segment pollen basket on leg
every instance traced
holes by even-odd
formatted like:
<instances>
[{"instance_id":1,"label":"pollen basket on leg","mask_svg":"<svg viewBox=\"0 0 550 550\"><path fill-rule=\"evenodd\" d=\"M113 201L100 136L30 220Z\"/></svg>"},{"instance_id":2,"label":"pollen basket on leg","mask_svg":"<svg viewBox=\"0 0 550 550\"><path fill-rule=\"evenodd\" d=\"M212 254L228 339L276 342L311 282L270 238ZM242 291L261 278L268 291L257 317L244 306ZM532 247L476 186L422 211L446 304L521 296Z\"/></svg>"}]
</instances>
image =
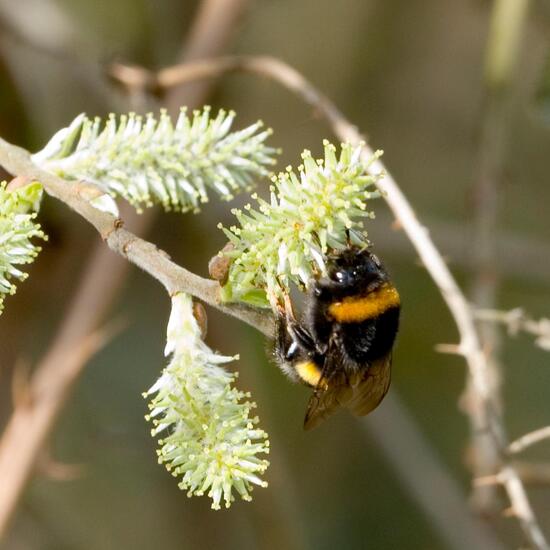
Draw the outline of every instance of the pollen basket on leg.
<instances>
[{"instance_id":1,"label":"pollen basket on leg","mask_svg":"<svg viewBox=\"0 0 550 550\"><path fill-rule=\"evenodd\" d=\"M385 284L377 290L370 293L365 296L353 297L346 297L341 301L332 303L328 309L329 315L336 321L342 323L348 323L359 322L376 317L380 315L390 308L400 306L400 301L399 294L393 285L389 284Z\"/></svg>"},{"instance_id":2,"label":"pollen basket on leg","mask_svg":"<svg viewBox=\"0 0 550 550\"><path fill-rule=\"evenodd\" d=\"M303 381L312 386L317 386L318 383L321 377L321 370L314 362L310 361L303 361L295 364L294 367L298 375Z\"/></svg>"}]
</instances>

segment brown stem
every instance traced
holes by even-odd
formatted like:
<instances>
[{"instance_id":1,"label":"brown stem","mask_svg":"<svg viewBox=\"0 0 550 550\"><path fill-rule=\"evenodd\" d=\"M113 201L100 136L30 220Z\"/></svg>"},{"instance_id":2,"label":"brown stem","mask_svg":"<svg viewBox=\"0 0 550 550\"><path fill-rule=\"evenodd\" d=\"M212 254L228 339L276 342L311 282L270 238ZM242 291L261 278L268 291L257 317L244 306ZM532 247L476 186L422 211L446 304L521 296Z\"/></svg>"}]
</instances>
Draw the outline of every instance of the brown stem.
<instances>
[{"instance_id":1,"label":"brown stem","mask_svg":"<svg viewBox=\"0 0 550 550\"><path fill-rule=\"evenodd\" d=\"M484 108L481 117L481 126L478 161L473 190L473 241L477 244L472 249L474 271L471 288L472 301L477 307L494 308L499 288L499 274L497 270L497 235L498 231L502 175L506 157L507 137L510 125L512 100L511 95L514 75L528 8L529 0L495 0L492 8L486 55ZM498 471L501 465L501 456L490 436L482 428L483 419L479 415L480 408L469 376L462 400L470 421L472 449L472 469L474 477L483 477ZM502 403L501 388L502 384L501 367L499 355L501 344L500 332L493 323L479 322L480 341L487 354L487 381L492 407L497 415L501 415ZM497 509L495 486L473 487L472 502L475 508L485 514L493 512Z\"/></svg>"},{"instance_id":2,"label":"brown stem","mask_svg":"<svg viewBox=\"0 0 550 550\"><path fill-rule=\"evenodd\" d=\"M121 257L116 256L100 242L96 247L84 272L84 277L79 286L62 325L45 357L38 364L28 386L28 399L20 400L10 418L0 441L0 540L4 535L42 448L53 428L71 390L78 379L89 357L100 343L97 337L97 327L109 309L128 271L128 263ZM204 0L212 8L217 3L217 16L211 29L205 13L196 21L204 35L212 37L212 32L219 33L214 46L205 45L195 32L186 43L194 58L221 53L226 47L235 23L248 5L248 0ZM177 88L165 98L174 112L177 101L192 107L201 103L212 86L206 86L195 97L188 97ZM150 244L125 232L126 240L111 235L111 240L138 250L154 249L159 256L167 257ZM144 231L151 221L150 213L140 217L132 224L138 232ZM216 292L211 283L202 290L214 300ZM131 98L137 97L141 102L148 101L142 90L137 90L138 94L131 94ZM29 161L28 153L13 152L25 164ZM106 229L109 224L115 225L116 220L104 220L98 223ZM184 269L180 274L184 281L188 272Z\"/></svg>"},{"instance_id":3,"label":"brown stem","mask_svg":"<svg viewBox=\"0 0 550 550\"><path fill-rule=\"evenodd\" d=\"M82 182L76 183L64 180L35 166L32 162L28 152L7 142L0 138L0 164L12 174L21 174L41 182L48 193L69 206L95 227L108 246L114 251L147 272L164 286L170 296L178 292L186 292L219 309L223 312L241 319L266 334L272 334L272 319L260 311L240 304L223 305L219 298L219 286L218 282L202 278L171 261L167 253L159 249L153 244L124 229L122 220L94 208L86 198L94 195L94 188Z\"/></svg>"},{"instance_id":4,"label":"brown stem","mask_svg":"<svg viewBox=\"0 0 550 550\"><path fill-rule=\"evenodd\" d=\"M476 308L473 313L477 319L496 324L504 325L510 335L515 336L519 331L532 335L536 337L535 344L550 352L550 319L543 317L537 320L531 318L524 312L522 308L516 308L508 311L504 311L493 309L483 309Z\"/></svg>"},{"instance_id":5,"label":"brown stem","mask_svg":"<svg viewBox=\"0 0 550 550\"><path fill-rule=\"evenodd\" d=\"M456 349L466 360L474 394L478 405L476 412L479 425L490 437L492 447L498 451L502 466L502 474L499 479L507 494L524 534L534 548L545 550L550 548L534 514L521 479L506 455L506 444L505 429L501 418L494 409L488 372L487 356L482 348L472 312L466 299L440 253L430 237L428 229L421 224L405 196L382 162L378 160L370 164L370 171L383 175L379 185L384 192L383 196L407 236L416 250L447 305L458 329L460 341ZM340 140L356 144L363 142L363 137L354 125L349 122L332 102L319 91L296 70L280 60L271 57L253 56L231 56L179 65L161 70L156 75L148 74L147 81L160 89L196 79L217 77L227 72L244 71L263 76L273 80L295 93L324 117ZM361 153L366 163L374 153L366 144Z\"/></svg>"}]
</instances>

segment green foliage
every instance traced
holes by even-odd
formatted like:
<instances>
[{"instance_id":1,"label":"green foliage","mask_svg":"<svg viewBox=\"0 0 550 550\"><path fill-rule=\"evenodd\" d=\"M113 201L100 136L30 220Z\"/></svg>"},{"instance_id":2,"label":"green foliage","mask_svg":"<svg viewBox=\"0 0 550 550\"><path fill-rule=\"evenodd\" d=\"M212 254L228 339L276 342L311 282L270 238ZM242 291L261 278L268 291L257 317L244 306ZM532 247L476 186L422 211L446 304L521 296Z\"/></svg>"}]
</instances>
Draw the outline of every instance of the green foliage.
<instances>
[{"instance_id":1,"label":"green foliage","mask_svg":"<svg viewBox=\"0 0 550 550\"><path fill-rule=\"evenodd\" d=\"M361 219L375 216L367 208L367 201L380 195L375 185L380 176L371 175L360 159L361 146L342 145L339 157L333 144L324 142L324 159L315 161L308 150L302 154L303 163L296 173L290 168L272 179L270 203L253 194L259 205L257 210L247 205L244 212L238 209L232 210L240 225L222 228L234 248L224 253L232 259L228 280L223 289L223 298L227 301L243 301L256 306L265 307L288 291L291 281L304 289L315 274L326 274L325 256L328 252L345 248L348 234L354 244L366 246L367 242ZM377 152L371 161L380 156L381 152Z\"/></svg>"},{"instance_id":2,"label":"green foliage","mask_svg":"<svg viewBox=\"0 0 550 550\"><path fill-rule=\"evenodd\" d=\"M175 125L163 110L158 121L150 114L143 118L135 114L121 115L118 120L112 114L104 126L99 118L89 119L83 115L78 116L70 126L55 134L43 150L33 155L33 161L43 168L69 179L81 179L95 184L112 195L122 197L139 209L161 203L166 210L198 212L200 203L208 202L208 190L213 190L224 200L231 200L237 192L251 189L258 178L268 176L277 151L263 143L271 133L269 129L259 132L263 123L258 122L240 131L230 132L235 114L220 110L215 118L210 118L210 109L206 107L201 111L195 111L190 118L183 108Z\"/></svg>"},{"instance_id":3,"label":"green foliage","mask_svg":"<svg viewBox=\"0 0 550 550\"><path fill-rule=\"evenodd\" d=\"M165 368L161 376L144 396L152 395L150 406L151 412L148 417L154 424L152 435L166 434L159 442L158 459L175 476L182 476L178 487L188 491L188 496L208 494L212 499L212 508L219 509L222 498L228 508L234 499L233 488L245 500L251 500L252 485L267 486L259 477L266 469L269 463L256 455L270 452L266 432L254 426L258 423L258 417L250 417L250 413L256 404L246 400L251 396L231 387L237 375L228 372L218 365L235 359L214 353L202 340L199 327L193 315L191 297L185 294L177 294L172 300L172 312L168 326L166 353L172 355L169 365Z\"/></svg>"},{"instance_id":4,"label":"green foliage","mask_svg":"<svg viewBox=\"0 0 550 550\"><path fill-rule=\"evenodd\" d=\"M35 182L12 191L8 190L6 182L1 182L0 187L0 315L3 309L3 300L6 295L14 294L16 290L15 280L23 281L28 275L17 266L32 263L39 252L41 248L30 241L34 238L47 239L39 224L33 222L37 214L32 211L38 208L42 194L42 186Z\"/></svg>"}]
</instances>

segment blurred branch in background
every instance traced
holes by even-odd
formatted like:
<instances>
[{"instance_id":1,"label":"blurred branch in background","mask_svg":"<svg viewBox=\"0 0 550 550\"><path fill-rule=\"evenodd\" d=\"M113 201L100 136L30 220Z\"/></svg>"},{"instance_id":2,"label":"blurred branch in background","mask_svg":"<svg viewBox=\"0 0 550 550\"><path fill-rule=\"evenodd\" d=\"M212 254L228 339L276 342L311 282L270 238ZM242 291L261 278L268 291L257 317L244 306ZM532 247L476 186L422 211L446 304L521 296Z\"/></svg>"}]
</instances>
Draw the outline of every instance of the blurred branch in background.
<instances>
[{"instance_id":1,"label":"blurred branch in background","mask_svg":"<svg viewBox=\"0 0 550 550\"><path fill-rule=\"evenodd\" d=\"M550 245L543 241L509 231L499 231L497 242L498 254L496 260L496 269L507 278L543 284L547 281L550 270ZM463 223L448 221L443 221L435 217L431 217L426 220L426 224L430 229L430 233L438 248L445 251L446 258L452 265L470 272L475 270L476 265L471 253L471 238L467 229ZM381 231L376 234L376 241L385 249L399 256L414 254L407 240L400 231ZM377 214L376 219L382 227L391 225L390 217L383 213Z\"/></svg>"},{"instance_id":2,"label":"blurred branch in background","mask_svg":"<svg viewBox=\"0 0 550 550\"><path fill-rule=\"evenodd\" d=\"M499 274L497 268L497 241L501 196L503 192L502 180L512 116L514 75L518 59L530 0L494 0L486 49L485 70L485 94L482 114L477 169L473 190L473 231L472 242L477 243L472 248L474 270L471 293L473 303L482 308L491 308L495 306L499 287ZM472 378L468 377L461 404L470 418L471 442L471 466L474 477L483 477L495 473L501 466L500 452L491 436L484 429L484 420ZM486 354L488 398L496 415L502 415L500 348L499 329L494 324L482 321L478 324L481 344ZM477 485L473 489L472 504L481 513L495 513L498 509L497 496L493 485Z\"/></svg>"},{"instance_id":3,"label":"blurred branch in background","mask_svg":"<svg viewBox=\"0 0 550 550\"><path fill-rule=\"evenodd\" d=\"M203 280L186 272L182 275L183 269L170 262L161 251L123 230L112 216L100 212L87 205L80 196L84 184L70 184L48 174L40 172L31 164L27 154L23 151L8 145L4 142L0 150L2 162L11 172L32 174L43 183L47 191L71 206L95 226L113 249L135 262L163 283L169 293L182 289L192 293L210 303L215 304L215 288L217 283ZM452 519L449 502L449 491L453 493L452 502L464 502L463 496L454 487L452 482L446 484L447 490L439 491L438 485L430 492L420 491L417 484L412 482L407 485L415 489L413 496L420 500L423 509L429 512L430 519L438 521L438 531L452 548L459 548L466 537L473 544L489 548L500 548L490 532L470 518L464 509L461 515L461 529L446 529ZM401 417L401 423L386 422L382 415L378 437L402 441L402 434L396 433L401 425L406 425L411 431L411 420ZM408 433L408 441L415 445L411 451L423 456L432 456L417 430ZM401 468L400 475L414 477L425 484L425 471L411 466L406 467L394 457L390 461ZM271 319L263 313L251 319L254 326L269 335ZM397 404L393 407L392 418L406 416ZM396 453L396 449L387 442L382 447L387 453ZM448 476L444 467L438 467L437 471L431 475ZM435 509L440 509L440 514L435 513Z\"/></svg>"},{"instance_id":4,"label":"blurred branch in background","mask_svg":"<svg viewBox=\"0 0 550 550\"><path fill-rule=\"evenodd\" d=\"M96 333L116 298L129 270L129 263L122 258L113 255L103 243L97 243L83 272L83 278L68 309L62 324L43 360L38 365L27 387L28 400L15 408L0 441L0 539L5 533L23 490L32 473L38 456L60 413L72 388L79 377L90 355L84 353L77 357L71 351L80 343L88 342L91 336ZM211 45L192 33L184 48L193 53L193 58L221 53L227 46L234 32L234 24L247 7L249 2L243 0L205 0L204 7L200 10L196 23L203 33L209 34L209 14L217 13L212 21L218 37ZM204 101L211 85L201 88L201 96L187 97L178 86L165 98L174 112L180 101L193 107ZM129 208L123 212L127 220L137 233L144 233L152 223L152 214L138 216ZM56 40L46 44L56 51L71 50L65 42ZM139 91L131 90L129 101L143 104L144 98ZM178 100L170 101L172 94L178 95ZM34 44L36 35L32 32L32 39Z\"/></svg>"},{"instance_id":5,"label":"blurred branch in background","mask_svg":"<svg viewBox=\"0 0 550 550\"><path fill-rule=\"evenodd\" d=\"M535 345L547 351L550 351L550 319L546 318L541 318L537 320L533 319L526 314L522 308L515 308L508 311L504 311L492 309L474 309L474 314L477 319L488 322L504 325L510 335L514 336L521 332L536 336Z\"/></svg>"},{"instance_id":6,"label":"blurred branch in background","mask_svg":"<svg viewBox=\"0 0 550 550\"><path fill-rule=\"evenodd\" d=\"M546 439L550 439L550 426L546 426L546 427L538 429L532 432L526 434L511 443L508 448L510 453L517 453L521 452L527 448Z\"/></svg>"},{"instance_id":7,"label":"blurred branch in background","mask_svg":"<svg viewBox=\"0 0 550 550\"><path fill-rule=\"evenodd\" d=\"M9 0L0 0L0 43L5 58L14 74L18 73L18 60L17 53L12 51L18 47L27 48L41 55L54 59L63 65L78 81L85 82L88 87L104 101L108 103L112 97L108 89L98 76L97 65L76 52L83 48L77 32L78 26L75 21L52 0L24 0L19 3L14 3ZM20 86L21 95L25 96L27 91ZM36 21L41 21L40 25L36 25ZM33 15L32 19L29 14Z\"/></svg>"},{"instance_id":8,"label":"blurred branch in background","mask_svg":"<svg viewBox=\"0 0 550 550\"><path fill-rule=\"evenodd\" d=\"M466 496L462 490L439 459L436 452L425 438L394 390L387 396L383 404L374 416L367 417L362 425L366 433L374 438L403 485L422 509L448 548L459 550L466 548L483 548L484 550L504 548L493 532L471 512L465 504Z\"/></svg>"},{"instance_id":9,"label":"blurred branch in background","mask_svg":"<svg viewBox=\"0 0 550 550\"><path fill-rule=\"evenodd\" d=\"M12 77L16 81L20 94L25 103L25 115L31 119L34 127L40 128L48 125L48 119L36 105L35 76L29 69L27 53L31 53L41 60L46 59L55 62L50 64L49 68L54 70L59 67L72 83L81 85L98 104L112 108L120 104L120 98L116 97L108 82L102 77L101 66L91 53L77 30L79 25L52 0L28 0L15 4L9 0L0 0L0 47ZM41 21L38 26L35 21Z\"/></svg>"},{"instance_id":10,"label":"blurred branch in background","mask_svg":"<svg viewBox=\"0 0 550 550\"><path fill-rule=\"evenodd\" d=\"M195 22L190 30L188 37L178 57L186 62L218 55L227 49L227 45L237 31L242 19L250 4L250 0L204 0L200 3ZM164 102L170 113L175 116L182 105L195 106L201 105L204 101L212 87L211 83L202 82L183 86L178 86L171 90Z\"/></svg>"},{"instance_id":11,"label":"blurred branch in background","mask_svg":"<svg viewBox=\"0 0 550 550\"><path fill-rule=\"evenodd\" d=\"M470 306L429 235L428 231L418 220L410 204L396 183L379 160L371 164L372 172L383 174L380 185L385 200L416 250L450 310L460 334L460 343L454 347L455 353L464 357L468 366L472 390L475 394L477 427L489 438L491 448L498 452L499 471L495 472L492 478L494 484L503 486L510 500L513 516L517 518L525 536L533 548L544 550L550 548L534 514L519 474L506 454L506 433L501 416L495 409L486 354L483 349ZM211 78L227 72L245 71L272 79L295 93L327 120L340 140L355 144L362 143L362 137L357 128L348 121L333 103L292 67L275 58L258 56L234 56L207 60L166 68L155 74L143 71L144 85L154 90L163 90L182 83L201 78ZM114 65L110 72L114 78L123 78L124 72L119 65ZM366 144L361 152L366 163L372 156L372 151Z\"/></svg>"},{"instance_id":12,"label":"blurred branch in background","mask_svg":"<svg viewBox=\"0 0 550 550\"><path fill-rule=\"evenodd\" d=\"M389 407L386 413L380 411L375 420L371 419L376 425L372 432L390 461L398 471L401 478L410 478L407 486L449 546L459 550L466 539L474 546L497 549L501 547L490 531L470 517L464 505L461 514L456 511L456 504L465 500L450 478L446 469L439 464L418 429L403 409L396 397L388 396ZM165 253L149 243L122 229L114 218L91 207L78 194L83 184L71 184L47 173L41 172L33 165L25 152L0 140L0 162L13 173L30 174L41 181L48 192L72 207L95 226L111 248L149 273L163 284L170 295L178 291L185 291L249 323L268 337L272 335L272 316L264 311L239 308L237 304L222 307L216 303L218 286L217 282L202 279L170 261ZM445 483L434 484L431 491L420 490L427 480L435 477L448 479ZM394 455L403 453L404 445L413 456L424 458L404 462ZM426 464L431 465L428 478ZM0 476L2 470L0 461Z\"/></svg>"},{"instance_id":13,"label":"blurred branch in background","mask_svg":"<svg viewBox=\"0 0 550 550\"><path fill-rule=\"evenodd\" d=\"M24 0L16 4L8 0L0 0L0 25L5 33L10 33L20 41L32 44L37 49L55 55L66 55L69 60L69 53L78 42L77 24L52 0ZM32 19L27 16L31 12L36 19ZM40 21L42 25L36 25L36 21Z\"/></svg>"},{"instance_id":14,"label":"blurred branch in background","mask_svg":"<svg viewBox=\"0 0 550 550\"><path fill-rule=\"evenodd\" d=\"M381 433L380 445L415 498L436 524L436 529L449 546L460 548L460 524L464 529L472 547L497 548L499 544L494 541L492 534L470 518L465 507L460 511L452 511L455 504L463 500L460 490L454 486L445 469L437 470L427 457L435 458L430 447L422 439L405 412L399 412L398 402L390 399L387 403L388 415L384 414L384 406L375 417L368 419ZM472 370L486 368L485 361L475 333L472 339L473 324L470 313L464 313L464 300L437 251L432 245L425 228L419 224L390 176L389 182L394 211L400 220L400 213L409 224L405 227L419 252L424 248L424 262L439 285L458 323L462 338L462 345L454 347L460 354L465 355ZM198 71L199 78L217 76L226 70L250 70L282 82L329 118L341 139L358 140L359 135L356 129L344 119L334 106L297 73L279 62L265 58L254 67L240 67ZM525 492L516 474L526 475L534 469L521 468L518 462L512 462L512 472L506 471L492 480L505 485L527 536L535 547L546 548L546 544L525 497ZM129 98L140 110L153 102L150 93L158 90L157 78L146 71L138 71L138 81ZM482 417L497 449L501 452L498 443L505 444L492 424L495 411L489 408ZM219 14L214 8L216 2L204 2L200 12L206 19L209 12ZM482 397L481 406L486 406L483 374L477 379L480 384L476 389ZM400 461L408 452L417 453L421 460ZM100 243L97 249L107 256L113 256L104 244ZM432 478L441 475L446 476L446 482L432 483ZM457 525L449 525L449 516L457 513ZM123 269L127 269L129 263L117 258ZM225 20L230 28L234 20L230 15ZM186 82L197 84L194 77L188 76ZM217 51L211 51L208 55L216 55ZM433 465L426 471L426 463ZM400 419L410 422L399 424ZM406 434L401 433L404 425ZM225 18L218 18L222 24ZM170 92L164 99L170 99Z\"/></svg>"}]
</instances>

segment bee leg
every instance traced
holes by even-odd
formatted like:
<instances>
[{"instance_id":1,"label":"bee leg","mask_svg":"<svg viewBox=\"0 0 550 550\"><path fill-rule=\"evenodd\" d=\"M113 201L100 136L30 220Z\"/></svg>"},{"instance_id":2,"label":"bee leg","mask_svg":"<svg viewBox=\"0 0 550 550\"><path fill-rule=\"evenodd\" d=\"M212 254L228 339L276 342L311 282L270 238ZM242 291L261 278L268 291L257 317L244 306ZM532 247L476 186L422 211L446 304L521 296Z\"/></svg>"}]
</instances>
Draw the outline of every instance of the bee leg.
<instances>
[{"instance_id":1,"label":"bee leg","mask_svg":"<svg viewBox=\"0 0 550 550\"><path fill-rule=\"evenodd\" d=\"M293 340L292 351L297 352L299 347L302 351L305 351L309 356L316 352L316 345L311 335L304 327L300 325L295 316L292 302L289 295L285 293L284 298L284 308L286 316L287 330L292 340Z\"/></svg>"},{"instance_id":2,"label":"bee leg","mask_svg":"<svg viewBox=\"0 0 550 550\"><path fill-rule=\"evenodd\" d=\"M292 327L299 327L295 318L291 302L288 294L284 293L283 296L284 306L279 297L272 292L268 292L268 298L276 318L275 335L275 353L280 362L284 363L291 361L298 356L300 351L309 351L307 344L302 345L303 339L295 338L295 331Z\"/></svg>"},{"instance_id":3,"label":"bee leg","mask_svg":"<svg viewBox=\"0 0 550 550\"><path fill-rule=\"evenodd\" d=\"M287 319L291 320L292 322L296 323L296 319L293 308L293 305L290 298L289 294L285 293L284 296L284 310L287 317Z\"/></svg>"},{"instance_id":4,"label":"bee leg","mask_svg":"<svg viewBox=\"0 0 550 550\"><path fill-rule=\"evenodd\" d=\"M292 338L287 328L287 319L284 313L279 312L276 316L276 324L274 348L274 353L277 364L284 374L290 378L294 382L299 383L300 379L293 365L294 361L298 359L302 353L297 344Z\"/></svg>"},{"instance_id":5,"label":"bee leg","mask_svg":"<svg viewBox=\"0 0 550 550\"><path fill-rule=\"evenodd\" d=\"M294 342L305 352L310 356L323 356L327 349L321 349L321 348L307 329L295 321L287 318L287 330Z\"/></svg>"},{"instance_id":6,"label":"bee leg","mask_svg":"<svg viewBox=\"0 0 550 550\"><path fill-rule=\"evenodd\" d=\"M287 324L285 316L279 313L276 317L275 340L275 354L280 361L281 362L285 362L291 359L291 350L293 341L287 329Z\"/></svg>"},{"instance_id":7,"label":"bee leg","mask_svg":"<svg viewBox=\"0 0 550 550\"><path fill-rule=\"evenodd\" d=\"M286 292L283 297L284 303L284 308L277 299L277 310L278 314L277 327L277 332L279 341L278 345L280 349L284 349L284 359L289 361L304 353L311 357L321 355L325 352L319 348L319 347L307 329L302 326L296 319L292 303L289 295ZM283 347L283 341L286 343Z\"/></svg>"}]
</instances>

